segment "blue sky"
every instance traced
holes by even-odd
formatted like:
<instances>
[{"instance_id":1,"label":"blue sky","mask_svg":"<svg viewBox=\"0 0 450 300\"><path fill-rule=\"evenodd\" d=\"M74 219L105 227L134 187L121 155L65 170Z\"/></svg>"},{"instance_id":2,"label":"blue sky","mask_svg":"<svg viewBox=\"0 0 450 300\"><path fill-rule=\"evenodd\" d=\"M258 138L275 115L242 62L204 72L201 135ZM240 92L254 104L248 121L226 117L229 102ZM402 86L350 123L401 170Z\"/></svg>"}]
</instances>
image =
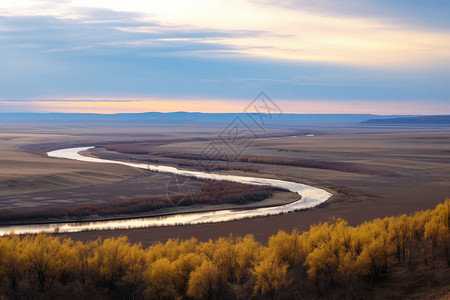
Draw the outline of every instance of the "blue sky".
<instances>
[{"instance_id":1,"label":"blue sky","mask_svg":"<svg viewBox=\"0 0 450 300\"><path fill-rule=\"evenodd\" d=\"M336 1L208 0L127 1L85 0L49 1L7 0L0 3L0 112L36 111L88 112L199 111L238 112L262 90L279 102L285 112L313 113L446 114L450 114L449 88L450 62L450 4L445 1L390 1L350 0Z\"/></svg>"}]
</instances>

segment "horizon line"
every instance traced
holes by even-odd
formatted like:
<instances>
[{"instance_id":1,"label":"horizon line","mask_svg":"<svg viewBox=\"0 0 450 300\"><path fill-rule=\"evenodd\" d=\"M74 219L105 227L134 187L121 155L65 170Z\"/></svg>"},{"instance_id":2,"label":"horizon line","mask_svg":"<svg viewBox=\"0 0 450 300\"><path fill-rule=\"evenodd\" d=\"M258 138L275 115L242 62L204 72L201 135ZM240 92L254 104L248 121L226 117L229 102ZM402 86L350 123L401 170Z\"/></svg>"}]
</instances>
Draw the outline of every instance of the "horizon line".
<instances>
[{"instance_id":1,"label":"horizon line","mask_svg":"<svg viewBox=\"0 0 450 300\"><path fill-rule=\"evenodd\" d=\"M186 111L175 111L165 112L157 111L135 112L121 112L111 113L91 112L93 113L85 112L29 112L20 111L16 112L0 112L0 114L4 115L9 114L38 114L43 115L56 114L89 115L114 115L129 114L134 115L155 113L162 114L173 114L177 113L196 114L219 114L226 115L235 114L239 114L248 115L246 114L256 115L261 114L256 112L210 112L192 111L194 112ZM386 116L446 116L450 116L450 114L429 114L425 113L417 114L394 114L372 113L302 113L288 112L284 112L280 115L363 115ZM272 115L276 115L273 112Z\"/></svg>"}]
</instances>

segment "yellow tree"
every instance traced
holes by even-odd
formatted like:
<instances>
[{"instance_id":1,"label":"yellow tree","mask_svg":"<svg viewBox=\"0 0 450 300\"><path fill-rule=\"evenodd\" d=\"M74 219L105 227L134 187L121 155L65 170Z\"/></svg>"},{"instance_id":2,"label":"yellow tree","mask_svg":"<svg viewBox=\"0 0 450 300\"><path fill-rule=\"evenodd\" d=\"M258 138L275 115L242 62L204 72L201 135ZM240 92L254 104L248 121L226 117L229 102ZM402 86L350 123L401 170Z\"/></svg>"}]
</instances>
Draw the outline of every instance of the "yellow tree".
<instances>
[{"instance_id":1,"label":"yellow tree","mask_svg":"<svg viewBox=\"0 0 450 300\"><path fill-rule=\"evenodd\" d=\"M219 238L215 243L215 247L214 252L212 255L212 262L216 265L219 270L222 279L228 282L235 282L237 273L239 267L237 259L238 255L233 244L233 240L230 238Z\"/></svg>"},{"instance_id":2,"label":"yellow tree","mask_svg":"<svg viewBox=\"0 0 450 300\"><path fill-rule=\"evenodd\" d=\"M17 235L11 234L6 237L0 238L0 274L3 275L6 280L8 280L14 293L15 292L19 283L23 277L26 269L26 251L30 238L29 236L25 237L22 241Z\"/></svg>"},{"instance_id":3,"label":"yellow tree","mask_svg":"<svg viewBox=\"0 0 450 300\"><path fill-rule=\"evenodd\" d=\"M431 241L432 249L433 261L436 257L436 248L438 247L439 243L443 243L444 253L447 261L450 266L450 252L449 254L450 246L450 199L447 199L443 204L439 204L430 214L430 218L425 225L425 238Z\"/></svg>"},{"instance_id":4,"label":"yellow tree","mask_svg":"<svg viewBox=\"0 0 450 300\"><path fill-rule=\"evenodd\" d=\"M97 271L109 289L113 288L117 282L117 281L121 279L124 275L126 271L126 266L125 259L129 250L129 245L127 237L121 237L117 238L110 238L106 239L95 249L94 256L94 263L97 269Z\"/></svg>"},{"instance_id":5,"label":"yellow tree","mask_svg":"<svg viewBox=\"0 0 450 300\"><path fill-rule=\"evenodd\" d=\"M389 232L391 235L393 241L396 246L396 256L399 261L404 260L405 262L406 254L405 252L407 243L410 218L404 214L399 217L391 217L389 220Z\"/></svg>"},{"instance_id":6,"label":"yellow tree","mask_svg":"<svg viewBox=\"0 0 450 300\"><path fill-rule=\"evenodd\" d=\"M147 284L147 290L151 299L171 299L176 298L177 295L175 285L175 269L173 264L166 258L162 258L152 263L144 273L144 279Z\"/></svg>"},{"instance_id":7,"label":"yellow tree","mask_svg":"<svg viewBox=\"0 0 450 300\"><path fill-rule=\"evenodd\" d=\"M313 279L318 280L321 275L322 275L329 279L332 286L334 285L335 281L335 277L337 272L339 268L339 259L336 255L334 251L325 243L320 246L316 248L310 253L307 255L305 264L308 266L308 275Z\"/></svg>"},{"instance_id":8,"label":"yellow tree","mask_svg":"<svg viewBox=\"0 0 450 300\"><path fill-rule=\"evenodd\" d=\"M377 257L381 260L376 264L380 266L381 271L387 271L389 264L389 258L395 253L396 247L392 243L392 238L389 232L390 220L388 217L383 219L376 219L366 225L367 236L366 237L366 244L370 250L369 253L375 251L375 249L380 252ZM373 242L374 244L370 246Z\"/></svg>"},{"instance_id":9,"label":"yellow tree","mask_svg":"<svg viewBox=\"0 0 450 300\"><path fill-rule=\"evenodd\" d=\"M176 260L179 256L181 254L184 252L184 247L180 247L180 243L179 239L170 239L165 243L164 248L164 250L163 257L168 258L171 262Z\"/></svg>"},{"instance_id":10,"label":"yellow tree","mask_svg":"<svg viewBox=\"0 0 450 300\"><path fill-rule=\"evenodd\" d=\"M204 242L200 244L198 249L199 253L201 253L205 255L208 259L213 260L213 257L217 247L214 241L210 239L208 242Z\"/></svg>"},{"instance_id":11,"label":"yellow tree","mask_svg":"<svg viewBox=\"0 0 450 300\"><path fill-rule=\"evenodd\" d=\"M146 250L147 256L147 260L150 264L151 263L166 256L165 250L165 246L163 243L159 242L150 247Z\"/></svg>"},{"instance_id":12,"label":"yellow tree","mask_svg":"<svg viewBox=\"0 0 450 300\"><path fill-rule=\"evenodd\" d=\"M238 283L242 283L246 280L251 276L251 269L255 264L261 247L259 243L255 241L253 235L248 235L243 238L238 238L235 243L235 252L237 255L236 260L238 265L238 269L236 272L236 276Z\"/></svg>"},{"instance_id":13,"label":"yellow tree","mask_svg":"<svg viewBox=\"0 0 450 300\"><path fill-rule=\"evenodd\" d=\"M182 254L195 253L197 249L198 245L198 241L196 238L192 237L188 240L184 240L186 241L181 242L179 246L181 250L180 249L180 254Z\"/></svg>"},{"instance_id":14,"label":"yellow tree","mask_svg":"<svg viewBox=\"0 0 450 300\"><path fill-rule=\"evenodd\" d=\"M424 234L425 238L429 240L431 244L432 252L432 259L435 260L436 258L436 249L438 245L438 243L440 232L439 220L438 216L433 213L430 218L425 225L425 230Z\"/></svg>"},{"instance_id":15,"label":"yellow tree","mask_svg":"<svg viewBox=\"0 0 450 300\"><path fill-rule=\"evenodd\" d=\"M175 277L175 286L178 292L178 293L182 295L186 293L188 287L189 279L191 272L196 268L201 265L202 261L202 256L196 253L189 253L187 254L183 254L179 256L177 260L173 262Z\"/></svg>"},{"instance_id":16,"label":"yellow tree","mask_svg":"<svg viewBox=\"0 0 450 300\"><path fill-rule=\"evenodd\" d=\"M73 244L71 240L65 240L62 244L59 239L55 237L51 237L41 233L30 239L26 249L26 257L30 271L37 275L38 280L41 290L45 289L45 284L55 279L59 276L64 275L72 267L75 260L73 256L74 252L70 250Z\"/></svg>"},{"instance_id":17,"label":"yellow tree","mask_svg":"<svg viewBox=\"0 0 450 300\"><path fill-rule=\"evenodd\" d=\"M426 266L428 262L428 258L427 254L428 250L428 245L427 240L425 237L425 225L429 220L431 216L431 214L430 210L426 210L428 211L422 211L416 212L414 216L413 217L415 221L414 222L416 226L413 233L414 234L414 238L418 244L418 250L421 252L423 260Z\"/></svg>"},{"instance_id":18,"label":"yellow tree","mask_svg":"<svg viewBox=\"0 0 450 300\"><path fill-rule=\"evenodd\" d=\"M339 256L339 262L338 273L351 277L355 275L359 274L356 265L356 260L358 256L361 252L363 246L365 242L365 236L361 232L361 227L354 228L352 227L347 227L340 233L341 237L341 244Z\"/></svg>"},{"instance_id":19,"label":"yellow tree","mask_svg":"<svg viewBox=\"0 0 450 300\"><path fill-rule=\"evenodd\" d=\"M187 295L195 299L212 299L217 298L217 292L219 288L220 282L220 272L217 266L210 261L210 260L205 258L202 263L200 267L196 268L191 274L189 281L189 287L188 285Z\"/></svg>"},{"instance_id":20,"label":"yellow tree","mask_svg":"<svg viewBox=\"0 0 450 300\"><path fill-rule=\"evenodd\" d=\"M290 268L298 264L303 264L306 257L306 251L304 241L301 237L300 233L295 229L289 234L283 231L279 231L275 236L270 237L268 246L269 252L275 256L281 263L286 263Z\"/></svg>"},{"instance_id":21,"label":"yellow tree","mask_svg":"<svg viewBox=\"0 0 450 300\"><path fill-rule=\"evenodd\" d=\"M99 245L99 238L95 241L91 242L85 244L79 241L75 243L74 248L75 252L76 264L76 270L77 276L82 284L86 284L89 278L93 276L92 271L93 273L93 264L94 260L95 250Z\"/></svg>"},{"instance_id":22,"label":"yellow tree","mask_svg":"<svg viewBox=\"0 0 450 300\"><path fill-rule=\"evenodd\" d=\"M357 257L356 264L359 271L363 274L374 280L377 280L383 271L385 267L386 253L385 249L386 245L386 240L383 236L379 235L378 236L374 236L370 243L364 245L361 254Z\"/></svg>"},{"instance_id":23,"label":"yellow tree","mask_svg":"<svg viewBox=\"0 0 450 300\"><path fill-rule=\"evenodd\" d=\"M257 295L267 295L273 300L278 291L287 285L287 264L280 263L280 261L273 255L269 254L266 250L262 255L262 259L254 266L253 274L255 278L254 293Z\"/></svg>"},{"instance_id":24,"label":"yellow tree","mask_svg":"<svg viewBox=\"0 0 450 300\"><path fill-rule=\"evenodd\" d=\"M422 254L425 264L427 264L426 247L425 238L424 240L425 225L428 220L430 215L430 211L428 210L426 211L421 211L417 212L412 216L410 217L410 221L408 229L408 249L409 247L408 254L408 263L411 264L413 257L414 250L416 249L416 252L422 252ZM416 247L413 246L416 245Z\"/></svg>"},{"instance_id":25,"label":"yellow tree","mask_svg":"<svg viewBox=\"0 0 450 300\"><path fill-rule=\"evenodd\" d=\"M349 231L347 222L341 219L333 219L329 222L317 225L311 227L309 232L306 236L305 248L308 255L307 254L305 265L308 266L308 275L312 278L316 279L316 284L318 284L318 279L323 276L328 279L332 287L335 283L338 271L347 272L342 266L342 262L345 258L349 262L351 257L349 252L352 244L352 238L351 231Z\"/></svg>"},{"instance_id":26,"label":"yellow tree","mask_svg":"<svg viewBox=\"0 0 450 300\"><path fill-rule=\"evenodd\" d=\"M130 298L134 299L138 298L141 293L144 285L143 274L145 270L146 266L146 253L142 248L142 244L135 244L129 247L125 260L126 271L123 277L124 282L127 284L131 293Z\"/></svg>"}]
</instances>

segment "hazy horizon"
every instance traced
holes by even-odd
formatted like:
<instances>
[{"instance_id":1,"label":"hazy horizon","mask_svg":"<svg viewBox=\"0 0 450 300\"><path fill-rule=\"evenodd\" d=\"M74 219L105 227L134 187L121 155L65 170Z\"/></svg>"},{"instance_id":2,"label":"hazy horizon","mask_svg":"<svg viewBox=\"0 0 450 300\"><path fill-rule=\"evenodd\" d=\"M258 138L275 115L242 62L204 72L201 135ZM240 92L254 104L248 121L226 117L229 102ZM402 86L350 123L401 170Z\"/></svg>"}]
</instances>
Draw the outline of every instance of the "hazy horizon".
<instances>
[{"instance_id":1,"label":"hazy horizon","mask_svg":"<svg viewBox=\"0 0 450 300\"><path fill-rule=\"evenodd\" d=\"M0 114L9 115L26 115L30 114L43 115L54 115L58 114L67 115L112 115L134 115L157 114L200 114L209 115L207 114L216 115L220 114L225 115L247 115L247 113L242 111L230 112L212 112L190 111L169 111L165 112L159 111L128 112L112 112L108 113L96 112L61 112L57 111L47 112L27 112L14 111L10 112L0 112ZM282 115L309 116L371 116L394 117L418 117L422 116L426 117L431 116L450 116L449 114L385 114L363 113L300 113L282 112ZM253 114L257 114L255 111Z\"/></svg>"}]
</instances>

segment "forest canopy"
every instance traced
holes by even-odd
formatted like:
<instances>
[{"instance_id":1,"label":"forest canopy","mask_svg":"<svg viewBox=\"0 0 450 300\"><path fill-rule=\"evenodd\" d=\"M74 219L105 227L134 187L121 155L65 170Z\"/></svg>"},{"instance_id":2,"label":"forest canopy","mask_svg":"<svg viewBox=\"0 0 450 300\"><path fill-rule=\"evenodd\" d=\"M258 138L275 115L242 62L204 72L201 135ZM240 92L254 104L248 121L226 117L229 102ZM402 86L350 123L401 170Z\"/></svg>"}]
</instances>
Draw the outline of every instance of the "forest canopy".
<instances>
[{"instance_id":1,"label":"forest canopy","mask_svg":"<svg viewBox=\"0 0 450 300\"><path fill-rule=\"evenodd\" d=\"M193 238L186 240L169 239L166 243L159 242L145 249L139 244L131 244L126 237L99 239L86 243L44 234L20 236L12 234L0 238L0 299L57 298L62 299L192 299L288 298L295 294L297 298L318 298L333 292L334 297L371 298L370 290L385 279L394 267L400 266L409 272L420 267L433 268L433 272L444 269L443 284L448 284L448 272L450 265L450 198L433 210L419 211L412 215L403 215L370 221L357 226L349 226L345 220L337 219L311 226L308 231L301 232L294 230L290 233L280 231L264 245L256 241L252 235L241 237L227 237L201 242Z\"/></svg>"}]
</instances>

